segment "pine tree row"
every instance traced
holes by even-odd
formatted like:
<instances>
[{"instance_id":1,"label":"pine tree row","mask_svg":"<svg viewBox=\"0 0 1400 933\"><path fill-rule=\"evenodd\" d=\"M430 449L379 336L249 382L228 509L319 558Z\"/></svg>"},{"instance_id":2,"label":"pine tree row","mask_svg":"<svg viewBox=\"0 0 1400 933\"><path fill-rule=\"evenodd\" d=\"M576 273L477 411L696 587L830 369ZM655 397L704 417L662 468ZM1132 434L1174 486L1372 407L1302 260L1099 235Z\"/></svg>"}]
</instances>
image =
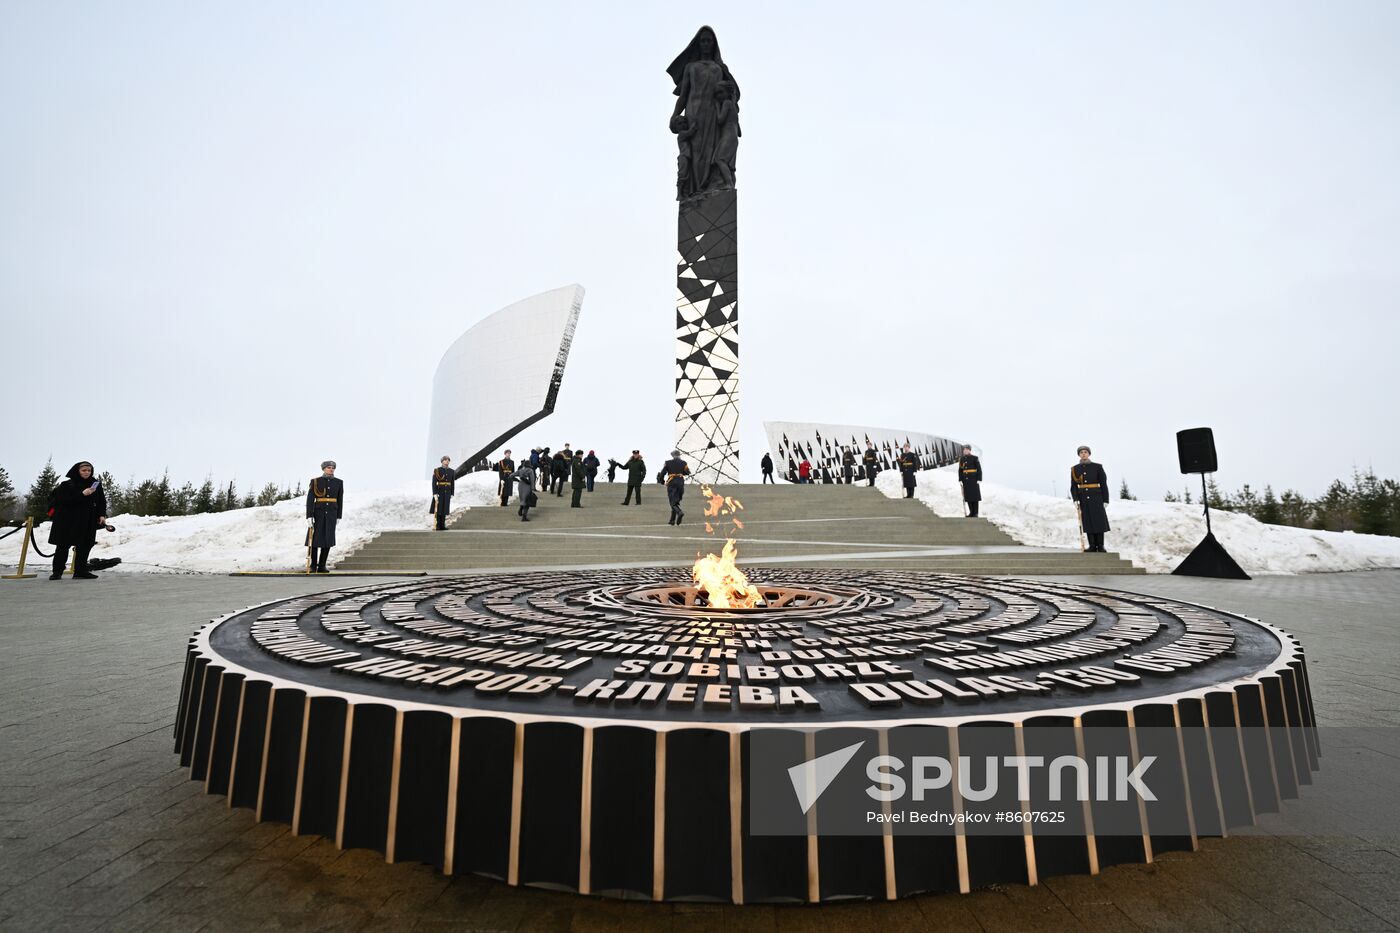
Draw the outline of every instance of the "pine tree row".
<instances>
[{"instance_id":1,"label":"pine tree row","mask_svg":"<svg viewBox=\"0 0 1400 933\"><path fill-rule=\"evenodd\" d=\"M1380 479L1371 469L1364 472L1355 470L1350 483L1340 479L1334 481L1320 498L1310 499L1290 488L1277 496L1270 485L1266 485L1262 493L1256 492L1248 483L1235 493L1221 491L1212 478L1207 481L1206 498L1211 508L1244 513L1264 523L1333 531L1354 531L1360 533L1400 536L1400 482L1393 479ZM1164 501L1194 503L1189 486L1181 496L1168 491Z\"/></svg>"},{"instance_id":2,"label":"pine tree row","mask_svg":"<svg viewBox=\"0 0 1400 933\"><path fill-rule=\"evenodd\" d=\"M305 493L299 482L295 489L270 482L255 492L251 489L240 495L234 482L217 485L208 476L199 487L188 481L177 487L171 481L167 472L158 479L147 479L137 482L133 477L124 484L120 483L107 471L99 475L111 515L176 516L227 511L236 509L271 505L277 502L301 497ZM62 479L49 461L24 496L18 495L6 470L0 465L0 522L31 517L38 521L45 519L51 492Z\"/></svg>"}]
</instances>

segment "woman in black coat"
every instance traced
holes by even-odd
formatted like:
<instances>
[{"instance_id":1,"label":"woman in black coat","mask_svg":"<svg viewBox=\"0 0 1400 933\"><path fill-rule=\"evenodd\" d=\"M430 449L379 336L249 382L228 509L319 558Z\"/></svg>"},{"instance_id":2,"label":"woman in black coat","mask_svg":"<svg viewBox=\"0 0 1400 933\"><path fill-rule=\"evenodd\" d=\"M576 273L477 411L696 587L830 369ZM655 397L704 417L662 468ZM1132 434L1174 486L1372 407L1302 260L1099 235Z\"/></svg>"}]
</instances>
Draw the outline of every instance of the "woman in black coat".
<instances>
[{"instance_id":1,"label":"woman in black coat","mask_svg":"<svg viewBox=\"0 0 1400 933\"><path fill-rule=\"evenodd\" d=\"M96 575L88 570L88 556L95 543L97 529L106 524L107 503L99 481L94 479L94 468L90 462L83 461L74 465L66 474L67 478L55 488L53 495L54 507L48 541L55 546L51 580L60 579L66 566L70 549L74 550L74 579L95 579Z\"/></svg>"}]
</instances>

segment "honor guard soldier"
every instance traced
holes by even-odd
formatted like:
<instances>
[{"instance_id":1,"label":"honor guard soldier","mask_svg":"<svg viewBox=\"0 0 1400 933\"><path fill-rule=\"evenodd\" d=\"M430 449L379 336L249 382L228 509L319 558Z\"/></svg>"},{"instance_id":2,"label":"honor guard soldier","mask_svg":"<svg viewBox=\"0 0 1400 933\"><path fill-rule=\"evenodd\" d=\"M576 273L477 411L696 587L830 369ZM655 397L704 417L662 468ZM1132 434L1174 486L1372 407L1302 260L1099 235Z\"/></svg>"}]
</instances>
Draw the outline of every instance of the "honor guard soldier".
<instances>
[{"instance_id":1,"label":"honor guard soldier","mask_svg":"<svg viewBox=\"0 0 1400 933\"><path fill-rule=\"evenodd\" d=\"M641 488L647 474L647 467L639 451L634 449L625 466L627 471L627 488L625 497L622 505L629 505L635 492L637 506L641 504Z\"/></svg>"},{"instance_id":2,"label":"honor guard soldier","mask_svg":"<svg viewBox=\"0 0 1400 933\"><path fill-rule=\"evenodd\" d=\"M915 473L921 468L920 459L917 454L911 451L909 443L904 443L897 462L902 475L903 486L905 493L904 498L913 498L916 485Z\"/></svg>"},{"instance_id":3,"label":"honor guard soldier","mask_svg":"<svg viewBox=\"0 0 1400 933\"><path fill-rule=\"evenodd\" d=\"M432 510L435 517L435 530L446 530L446 520L450 513L450 503L455 490L456 471L450 467L451 457L443 456L440 460L440 466L434 469L431 480L432 490Z\"/></svg>"},{"instance_id":4,"label":"honor guard soldier","mask_svg":"<svg viewBox=\"0 0 1400 933\"><path fill-rule=\"evenodd\" d=\"M501 507L507 506L514 490L514 479L515 463L511 456L512 451L508 449L503 452L503 456L497 466L500 481Z\"/></svg>"},{"instance_id":5,"label":"honor guard soldier","mask_svg":"<svg viewBox=\"0 0 1400 933\"><path fill-rule=\"evenodd\" d=\"M1087 552L1104 553L1104 535L1110 528L1106 512L1106 504L1109 500L1108 480L1103 466L1091 461L1091 449L1087 446L1080 446L1077 450L1080 460L1071 469L1070 493L1077 505L1082 532L1087 536L1088 542Z\"/></svg>"},{"instance_id":6,"label":"honor guard soldier","mask_svg":"<svg viewBox=\"0 0 1400 933\"><path fill-rule=\"evenodd\" d=\"M670 525L679 525L685 512L679 507L683 497L685 477L691 474L688 465L680 456L680 450L672 450L671 459L667 461L663 467L663 471L668 499L671 508Z\"/></svg>"},{"instance_id":7,"label":"honor guard soldier","mask_svg":"<svg viewBox=\"0 0 1400 933\"><path fill-rule=\"evenodd\" d=\"M979 485L982 479L982 471L979 458L972 453L972 447L965 443L962 448L962 454L958 461L958 477L966 507L966 516L972 518L978 517L978 510L981 497Z\"/></svg>"},{"instance_id":8,"label":"honor guard soldier","mask_svg":"<svg viewBox=\"0 0 1400 933\"><path fill-rule=\"evenodd\" d=\"M873 486L878 472L878 454L873 445L868 443L867 447L862 457L862 461L868 486Z\"/></svg>"},{"instance_id":9,"label":"honor guard soldier","mask_svg":"<svg viewBox=\"0 0 1400 933\"><path fill-rule=\"evenodd\" d=\"M336 463L328 459L321 464L323 474L312 479L307 493L306 506L308 525L312 531L311 547L313 556L313 570L318 573L329 573L326 564L329 551L335 544L335 532L336 524L343 514L343 481L335 477Z\"/></svg>"},{"instance_id":10,"label":"honor guard soldier","mask_svg":"<svg viewBox=\"0 0 1400 933\"><path fill-rule=\"evenodd\" d=\"M843 448L841 461L842 465L842 474L844 483L848 485L853 483L854 476L855 456L849 447Z\"/></svg>"},{"instance_id":11,"label":"honor guard soldier","mask_svg":"<svg viewBox=\"0 0 1400 933\"><path fill-rule=\"evenodd\" d=\"M582 457L574 456L570 461L570 481L572 492L570 507L575 508L582 508L581 498L587 484L587 471Z\"/></svg>"}]
</instances>

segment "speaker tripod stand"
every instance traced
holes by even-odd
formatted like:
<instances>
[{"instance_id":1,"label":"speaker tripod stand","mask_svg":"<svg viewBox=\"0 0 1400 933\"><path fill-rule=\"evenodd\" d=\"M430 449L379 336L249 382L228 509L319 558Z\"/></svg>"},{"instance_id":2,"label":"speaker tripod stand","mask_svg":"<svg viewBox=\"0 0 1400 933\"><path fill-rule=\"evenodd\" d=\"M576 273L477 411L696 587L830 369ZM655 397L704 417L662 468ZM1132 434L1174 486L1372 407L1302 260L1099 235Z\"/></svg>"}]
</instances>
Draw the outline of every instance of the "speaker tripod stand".
<instances>
[{"instance_id":1,"label":"speaker tripod stand","mask_svg":"<svg viewBox=\"0 0 1400 933\"><path fill-rule=\"evenodd\" d=\"M1176 575L1185 575L1226 579L1248 580L1252 579L1229 554L1215 537L1211 527L1210 510L1205 473L1201 473L1203 510L1206 522L1206 536L1172 573Z\"/></svg>"}]
</instances>

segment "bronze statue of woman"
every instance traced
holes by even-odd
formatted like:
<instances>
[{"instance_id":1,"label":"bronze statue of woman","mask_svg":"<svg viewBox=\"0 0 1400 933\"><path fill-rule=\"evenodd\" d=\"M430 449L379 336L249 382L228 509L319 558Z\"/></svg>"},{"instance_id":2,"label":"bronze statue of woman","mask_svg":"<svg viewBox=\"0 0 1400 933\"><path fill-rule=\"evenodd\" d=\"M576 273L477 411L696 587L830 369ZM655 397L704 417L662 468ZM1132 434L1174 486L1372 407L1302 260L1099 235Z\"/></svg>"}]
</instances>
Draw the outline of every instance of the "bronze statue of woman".
<instances>
[{"instance_id":1,"label":"bronze statue of woman","mask_svg":"<svg viewBox=\"0 0 1400 933\"><path fill-rule=\"evenodd\" d=\"M732 184L733 151L721 153L721 112L726 100L732 103L723 116L734 121L740 88L723 62L714 29L703 25L686 48L667 69L675 84L674 92L678 98L671 118L670 129L677 135L679 149L678 200L684 200L716 187ZM734 134L726 148L737 147L737 121L730 132ZM725 158L727 171L715 166L720 158Z\"/></svg>"}]
</instances>

